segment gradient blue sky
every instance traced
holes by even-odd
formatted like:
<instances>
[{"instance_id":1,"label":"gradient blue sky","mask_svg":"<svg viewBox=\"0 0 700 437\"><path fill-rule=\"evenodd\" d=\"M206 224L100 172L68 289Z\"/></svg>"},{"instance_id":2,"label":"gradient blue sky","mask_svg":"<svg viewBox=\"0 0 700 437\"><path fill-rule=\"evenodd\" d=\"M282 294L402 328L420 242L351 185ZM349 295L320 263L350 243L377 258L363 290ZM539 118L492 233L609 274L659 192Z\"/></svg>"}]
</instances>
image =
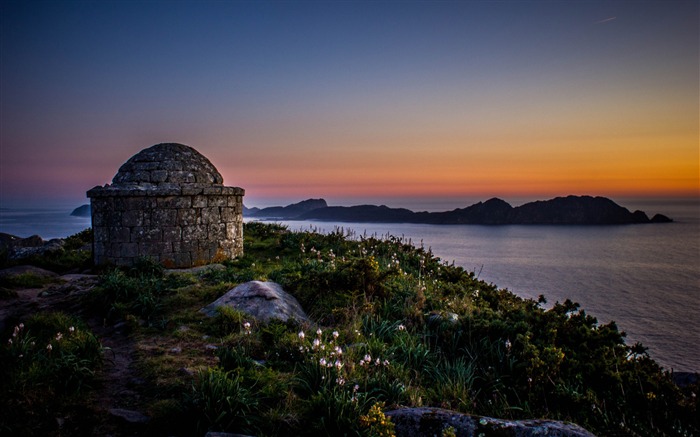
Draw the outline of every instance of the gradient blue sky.
<instances>
[{"instance_id":1,"label":"gradient blue sky","mask_svg":"<svg viewBox=\"0 0 700 437\"><path fill-rule=\"evenodd\" d=\"M81 201L87 189L110 182L120 165L137 151L160 142L180 142L197 148L218 167L227 185L245 187L247 205L265 205L319 196L340 202L390 197L545 197L563 194L623 196L699 195L699 1L275 2L2 1L0 71L0 200L7 205L23 201Z\"/></svg>"}]
</instances>

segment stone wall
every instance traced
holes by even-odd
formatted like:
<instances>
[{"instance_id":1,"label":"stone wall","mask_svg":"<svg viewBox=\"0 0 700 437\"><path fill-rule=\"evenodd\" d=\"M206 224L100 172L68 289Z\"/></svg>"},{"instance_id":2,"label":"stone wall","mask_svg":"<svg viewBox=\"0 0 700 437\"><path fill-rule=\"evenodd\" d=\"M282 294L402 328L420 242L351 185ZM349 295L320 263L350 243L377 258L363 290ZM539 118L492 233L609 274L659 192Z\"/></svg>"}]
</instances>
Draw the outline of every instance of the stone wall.
<instances>
[{"instance_id":1,"label":"stone wall","mask_svg":"<svg viewBox=\"0 0 700 437\"><path fill-rule=\"evenodd\" d=\"M237 257L243 253L242 189L235 187L212 186L203 188L185 187L166 189L142 189L111 187L95 188L87 193L91 199L92 221L94 233L94 260L96 264L132 265L135 260L142 257L148 257L168 267L179 268L195 266Z\"/></svg>"}]
</instances>

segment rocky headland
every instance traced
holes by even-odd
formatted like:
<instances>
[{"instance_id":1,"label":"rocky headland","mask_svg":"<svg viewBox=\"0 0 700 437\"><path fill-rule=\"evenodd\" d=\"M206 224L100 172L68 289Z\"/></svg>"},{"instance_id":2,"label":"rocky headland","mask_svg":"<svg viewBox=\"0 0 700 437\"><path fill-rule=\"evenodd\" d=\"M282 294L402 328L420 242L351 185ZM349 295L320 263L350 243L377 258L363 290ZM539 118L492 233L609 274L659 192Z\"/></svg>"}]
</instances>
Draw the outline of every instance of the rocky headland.
<instances>
[{"instance_id":1,"label":"rocky headland","mask_svg":"<svg viewBox=\"0 0 700 437\"><path fill-rule=\"evenodd\" d=\"M70 215L72 216L83 217L90 217L91 215L91 205L89 204L84 204L79 207L75 208L71 213Z\"/></svg>"}]
</instances>

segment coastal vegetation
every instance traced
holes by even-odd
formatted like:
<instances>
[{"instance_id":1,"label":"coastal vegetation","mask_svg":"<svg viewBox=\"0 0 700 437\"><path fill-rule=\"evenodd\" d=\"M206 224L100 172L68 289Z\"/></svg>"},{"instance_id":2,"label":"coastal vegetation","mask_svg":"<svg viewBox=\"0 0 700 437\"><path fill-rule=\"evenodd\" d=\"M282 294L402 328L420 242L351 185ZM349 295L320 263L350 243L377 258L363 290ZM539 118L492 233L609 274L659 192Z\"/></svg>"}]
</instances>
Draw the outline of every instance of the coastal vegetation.
<instances>
[{"instance_id":1,"label":"coastal vegetation","mask_svg":"<svg viewBox=\"0 0 700 437\"><path fill-rule=\"evenodd\" d=\"M97 430L104 433L134 432L87 412L99 410L111 353L100 334L106 326L117 326L134 349L131 378L137 379L129 405L151 418L142 430L151 435L202 435L209 430L257 435L394 435L394 426L384 412L401 407L434 406L476 415L513 419L542 418L574 422L599 435L699 435L697 384L680 387L647 353L643 344L628 345L615 323L601 324L571 300L548 305L543 295L538 301L523 299L433 255L431 250L398 237L357 235L339 228L328 234L291 231L277 224L245 223L244 255L217 268L172 272L145 259L131 268L103 270L97 286L80 297L76 314L53 310L10 321L2 335L3 345L0 352L0 434L88 435ZM238 284L253 280L275 281L296 298L314 323L302 324L293 320L262 323L235 309L221 308L215 317L207 317L199 310ZM82 256L71 257L87 234L73 237L61 260L31 260L48 268L55 265L62 271L85 268ZM6 283L7 290L22 286L18 283ZM454 429L446 428L442 435L454 435Z\"/></svg>"}]
</instances>

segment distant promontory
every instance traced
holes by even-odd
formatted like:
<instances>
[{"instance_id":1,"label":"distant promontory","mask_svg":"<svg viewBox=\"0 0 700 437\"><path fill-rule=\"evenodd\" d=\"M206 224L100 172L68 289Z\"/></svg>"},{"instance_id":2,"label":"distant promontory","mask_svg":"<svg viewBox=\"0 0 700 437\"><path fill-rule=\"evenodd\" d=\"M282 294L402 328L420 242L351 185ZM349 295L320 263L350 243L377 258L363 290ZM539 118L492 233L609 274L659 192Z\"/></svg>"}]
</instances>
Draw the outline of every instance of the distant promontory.
<instances>
[{"instance_id":1,"label":"distant promontory","mask_svg":"<svg viewBox=\"0 0 700 437\"><path fill-rule=\"evenodd\" d=\"M85 217L90 217L91 215L91 208L90 204L85 204L81 206L76 208L72 211L70 215L72 216Z\"/></svg>"},{"instance_id":2,"label":"distant promontory","mask_svg":"<svg viewBox=\"0 0 700 437\"><path fill-rule=\"evenodd\" d=\"M526 224L539 225L609 225L622 224L665 223L673 221L664 215L657 214L650 219L643 211L631 211L604 197L580 196L566 196L548 200L531 202L515 207L500 199L494 198L465 207L443 212L416 212L402 208L391 208L386 206L364 205L346 207L342 206L328 206L324 199L311 199L283 207L273 207L254 210L248 210L248 217L264 219L334 221L339 222L409 223L432 224L460 224L493 225Z\"/></svg>"}]
</instances>

